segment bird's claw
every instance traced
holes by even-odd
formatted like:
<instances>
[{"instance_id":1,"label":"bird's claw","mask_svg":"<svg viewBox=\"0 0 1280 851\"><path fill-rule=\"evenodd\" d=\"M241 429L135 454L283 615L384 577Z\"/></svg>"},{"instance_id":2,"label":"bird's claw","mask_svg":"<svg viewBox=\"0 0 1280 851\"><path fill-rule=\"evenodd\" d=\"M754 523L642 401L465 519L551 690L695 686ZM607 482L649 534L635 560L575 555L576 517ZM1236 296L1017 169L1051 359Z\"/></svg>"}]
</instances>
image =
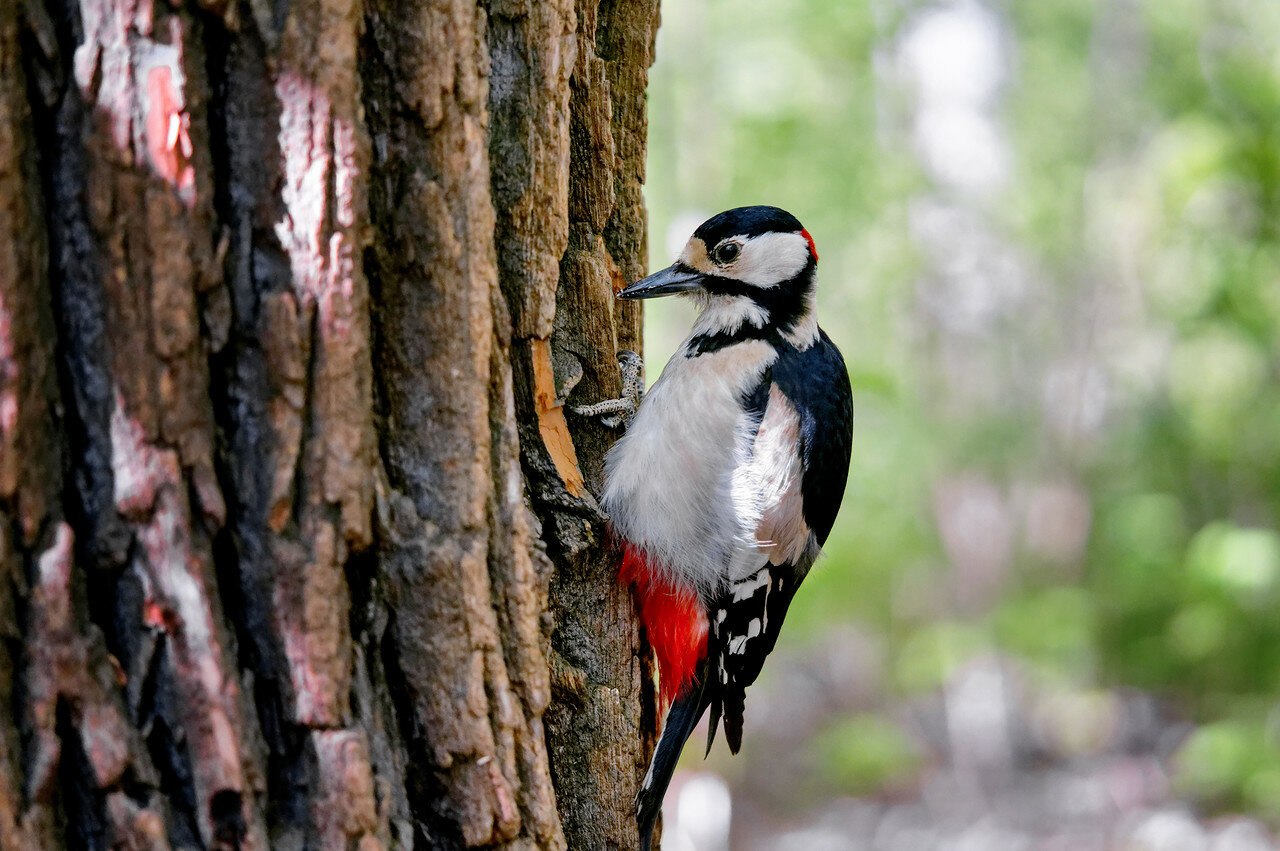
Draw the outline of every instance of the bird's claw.
<instances>
[{"instance_id":1,"label":"bird's claw","mask_svg":"<svg viewBox=\"0 0 1280 851\"><path fill-rule=\"evenodd\" d=\"M598 417L603 425L610 428L624 427L628 425L638 409L644 392L643 360L637 353L627 350L618 352L617 356L622 375L622 394L620 398L606 400L593 404L573 407L573 411L581 416Z\"/></svg>"}]
</instances>

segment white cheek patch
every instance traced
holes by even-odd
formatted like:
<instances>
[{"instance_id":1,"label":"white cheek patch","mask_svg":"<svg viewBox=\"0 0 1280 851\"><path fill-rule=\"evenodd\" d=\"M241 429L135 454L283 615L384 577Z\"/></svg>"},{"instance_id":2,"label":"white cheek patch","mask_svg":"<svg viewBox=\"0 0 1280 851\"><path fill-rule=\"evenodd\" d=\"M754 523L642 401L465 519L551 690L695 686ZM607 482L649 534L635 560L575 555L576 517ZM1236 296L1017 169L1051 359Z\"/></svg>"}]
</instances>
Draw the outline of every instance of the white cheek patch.
<instances>
[{"instance_id":1,"label":"white cheek patch","mask_svg":"<svg viewBox=\"0 0 1280 851\"><path fill-rule=\"evenodd\" d=\"M809 243L800 232L792 233L768 233L757 236L746 241L738 258L726 268L723 274L751 285L764 288L771 287L795 277L806 266L810 258Z\"/></svg>"}]
</instances>

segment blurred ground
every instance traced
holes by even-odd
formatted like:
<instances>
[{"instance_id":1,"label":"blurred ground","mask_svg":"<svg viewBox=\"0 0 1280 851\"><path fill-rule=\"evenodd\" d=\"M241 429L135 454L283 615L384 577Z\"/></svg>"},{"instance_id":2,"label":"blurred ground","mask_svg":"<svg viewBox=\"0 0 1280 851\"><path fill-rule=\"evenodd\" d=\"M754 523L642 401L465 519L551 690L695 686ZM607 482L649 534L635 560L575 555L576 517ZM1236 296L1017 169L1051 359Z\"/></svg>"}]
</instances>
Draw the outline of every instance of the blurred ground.
<instances>
[{"instance_id":1,"label":"blurred ground","mask_svg":"<svg viewBox=\"0 0 1280 851\"><path fill-rule=\"evenodd\" d=\"M668 799L668 848L1270 848L1280 812L1280 328L1280 4L1253 0L858 0L669 0L651 82L651 153L648 180L653 265L665 265L703 217L736 204L771 203L793 211L818 240L821 322L845 353L855 390L855 461L845 505L824 557L796 599L781 645L749 697L744 753L700 762L691 746L680 785ZM650 382L690 324L688 305L651 301L646 327Z\"/></svg>"},{"instance_id":2,"label":"blurred ground","mask_svg":"<svg viewBox=\"0 0 1280 851\"><path fill-rule=\"evenodd\" d=\"M739 848L743 851L844 851L848 849L991 851L1085 851L1115 849L1174 851L1264 851L1276 846L1271 834L1259 820L1234 814L1206 818L1180 799L1173 785L1176 755L1190 729L1153 696L1132 690L1070 692L1046 687L1012 660L992 656L974 659L959 669L944 690L885 708L866 695L850 694L852 679L841 646L824 662L809 653L784 661L790 667L772 683L784 691L753 695L754 724L795 734L760 736L732 763L724 756L680 774L667 801L671 818L663 847L675 851ZM879 758L911 766L880 788L857 796L823 794L825 766L841 764L814 750L842 747L822 734L812 743L805 733L843 715L844 736L880 741ZM797 694L807 695L808 713L797 714ZM861 749L844 757L858 763L869 758Z\"/></svg>"}]
</instances>

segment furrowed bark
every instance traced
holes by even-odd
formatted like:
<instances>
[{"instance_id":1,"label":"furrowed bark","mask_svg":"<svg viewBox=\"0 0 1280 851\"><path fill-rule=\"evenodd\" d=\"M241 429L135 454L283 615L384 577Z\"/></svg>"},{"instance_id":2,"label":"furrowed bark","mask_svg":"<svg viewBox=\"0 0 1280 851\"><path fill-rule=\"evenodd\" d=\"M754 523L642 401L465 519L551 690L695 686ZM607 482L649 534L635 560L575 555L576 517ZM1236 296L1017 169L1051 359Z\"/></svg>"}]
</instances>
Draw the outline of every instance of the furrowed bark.
<instances>
[{"instance_id":1,"label":"furrowed bark","mask_svg":"<svg viewBox=\"0 0 1280 851\"><path fill-rule=\"evenodd\" d=\"M0 593L0 669L0 848L635 848L631 804L647 754L652 694L627 595L617 584L594 491L612 432L564 414L563 397L617 395L616 345L638 346L639 314L614 309L612 290L642 269L643 90L657 17L655 4L517 0L292 0L202 0L198 6L138 0L33 0L0 6Z\"/></svg>"},{"instance_id":2,"label":"furrowed bark","mask_svg":"<svg viewBox=\"0 0 1280 851\"><path fill-rule=\"evenodd\" d=\"M554 807L541 724L550 691L537 616L544 607L532 544L534 522L522 501L510 387L509 320L498 282L489 187L486 16L474 3L371 0L368 11L366 107L378 154L374 169L373 220L382 237L369 262L379 286L376 314L380 410L389 427L382 446L388 476L380 514L381 550L391 607L389 628L410 713L400 720L411 752L434 776L416 778L412 796L434 798L423 841L467 846L564 847Z\"/></svg>"},{"instance_id":3,"label":"furrowed bark","mask_svg":"<svg viewBox=\"0 0 1280 851\"><path fill-rule=\"evenodd\" d=\"M57 710L63 684L72 677L35 669L25 651L24 634L36 633L51 655L62 651L68 673L83 681L86 667L74 653L84 646L83 625L64 614L57 636L47 627L51 618L27 613L43 607L30 601L38 594L65 613L71 606L55 575L49 578L50 592L32 591L32 582L59 569L57 537L66 538L59 505L61 462L54 414L57 392L53 363L53 322L48 285L46 244L24 72L19 60L19 23L16 6L0 7L0 525L0 619L4 640L0 645L0 699L15 712L0 714L0 847L33 851L56 845L58 835L54 797L62 749L57 727Z\"/></svg>"},{"instance_id":4,"label":"furrowed bark","mask_svg":"<svg viewBox=\"0 0 1280 851\"><path fill-rule=\"evenodd\" d=\"M93 625L83 653L118 659L119 678L92 677L122 707L118 718L94 744L129 757L105 772L85 747L78 777L63 776L60 791L76 804L68 813L68 845L124 841L127 810L145 806L155 840L266 848L256 789L259 769L216 586L212 543L227 514L213 465L214 431L200 313L201 297L216 285L207 132L203 123L205 86L198 24L189 18L104 0L77 6L50 4L44 36L45 54L37 59L40 142L71 474L69 516L78 531L61 530L40 565L42 589L52 596L83 580L89 605L62 610L34 594L30 623L54 630L87 614ZM54 725L43 738L50 759L60 742L66 755L67 730ZM40 669L42 642L28 633L34 670ZM163 789L180 783L186 794L166 797ZM78 704L68 699L65 715L74 724Z\"/></svg>"},{"instance_id":5,"label":"furrowed bark","mask_svg":"<svg viewBox=\"0 0 1280 851\"><path fill-rule=\"evenodd\" d=\"M361 114L357 53L362 8L353 0L312 0L292 3L282 20L257 7L209 22L209 67L217 92L210 119L217 139L217 202L227 248L224 268L227 315L211 346L217 408L226 443L222 477L232 492L230 529L222 542L227 568L224 584L240 616L234 619L267 754L267 817L273 847L389 847L394 796L376 800L368 715L353 708L352 584L368 586L376 467L368 288L360 257L369 240L365 183L370 152ZM400 776L395 765L384 765L376 775L396 789Z\"/></svg>"},{"instance_id":6,"label":"furrowed bark","mask_svg":"<svg viewBox=\"0 0 1280 851\"><path fill-rule=\"evenodd\" d=\"M568 239L554 293L546 286L540 297L555 308L528 311L532 316L554 315L552 323L516 325L529 344L517 357L526 474L546 527L555 531L547 539L557 567L552 584L554 677L560 698L553 703L547 721L557 788L609 789L609 795L561 796L561 812L571 847L631 848L636 843L633 804L652 746L654 696L649 658L641 652L628 591L615 582L617 563L609 545L604 519L590 494L600 490L604 453L618 435L595 422L573 417L571 454L554 438L562 413L551 400L573 393L575 399L617 398L622 382L614 354L620 349L640 349L640 313L636 306L615 302L614 292L644 274L645 218L640 198L646 121L643 96L657 22L657 2L598 3L582 0L577 5L577 47L570 84ZM579 469L565 473L575 460Z\"/></svg>"}]
</instances>

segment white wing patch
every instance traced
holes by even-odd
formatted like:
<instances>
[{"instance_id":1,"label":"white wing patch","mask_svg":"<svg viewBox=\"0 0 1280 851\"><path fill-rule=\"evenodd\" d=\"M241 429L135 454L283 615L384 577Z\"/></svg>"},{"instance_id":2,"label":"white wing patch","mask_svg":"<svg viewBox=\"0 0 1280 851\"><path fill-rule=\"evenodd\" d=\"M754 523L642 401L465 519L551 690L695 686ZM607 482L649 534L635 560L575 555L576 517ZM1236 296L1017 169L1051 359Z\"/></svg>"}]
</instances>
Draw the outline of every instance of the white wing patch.
<instances>
[{"instance_id":1,"label":"white wing patch","mask_svg":"<svg viewBox=\"0 0 1280 851\"><path fill-rule=\"evenodd\" d=\"M751 599L760 588L769 585L770 577L767 571L758 571L752 576L735 583L732 588L734 602L740 602Z\"/></svg>"},{"instance_id":2,"label":"white wing patch","mask_svg":"<svg viewBox=\"0 0 1280 851\"><path fill-rule=\"evenodd\" d=\"M799 417L794 406L775 385L771 389L766 411L758 429L751 459L735 476L735 499L744 518L753 520L754 546L763 557L734 575L742 578L751 567L757 568L766 561L771 565L800 564L817 546L816 539L804 518L801 486L803 475L800 447Z\"/></svg>"}]
</instances>

